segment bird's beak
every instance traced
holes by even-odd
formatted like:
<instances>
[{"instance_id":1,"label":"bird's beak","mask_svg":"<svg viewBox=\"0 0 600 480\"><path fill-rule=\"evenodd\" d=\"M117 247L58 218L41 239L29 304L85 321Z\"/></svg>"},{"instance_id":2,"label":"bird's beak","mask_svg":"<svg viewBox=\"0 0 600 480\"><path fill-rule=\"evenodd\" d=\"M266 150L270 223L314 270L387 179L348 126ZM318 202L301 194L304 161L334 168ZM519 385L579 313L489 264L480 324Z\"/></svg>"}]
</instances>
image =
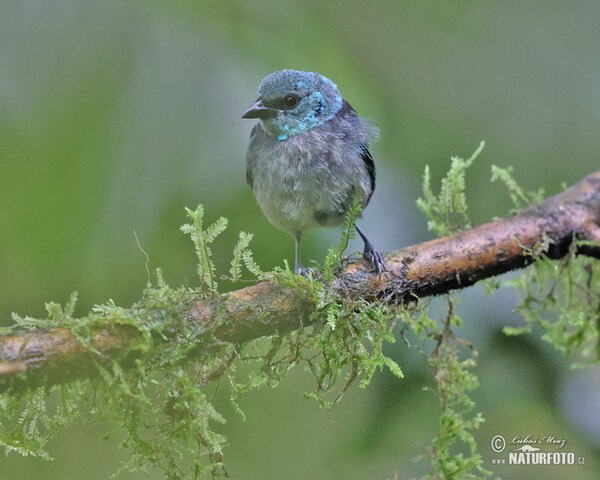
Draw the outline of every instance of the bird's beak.
<instances>
[{"instance_id":1,"label":"bird's beak","mask_svg":"<svg viewBox=\"0 0 600 480\"><path fill-rule=\"evenodd\" d=\"M262 104L262 100L259 100L251 106L246 110L242 116L242 118L257 118L264 119L274 117L279 113L279 110L267 107Z\"/></svg>"}]
</instances>

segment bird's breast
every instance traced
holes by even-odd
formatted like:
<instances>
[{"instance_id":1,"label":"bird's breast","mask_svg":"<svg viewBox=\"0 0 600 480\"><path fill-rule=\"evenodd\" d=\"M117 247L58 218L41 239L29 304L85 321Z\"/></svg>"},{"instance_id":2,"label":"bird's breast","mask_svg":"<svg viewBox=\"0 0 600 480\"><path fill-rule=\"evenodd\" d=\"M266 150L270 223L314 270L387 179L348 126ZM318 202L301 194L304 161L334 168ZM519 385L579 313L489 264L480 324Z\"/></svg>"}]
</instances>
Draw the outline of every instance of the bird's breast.
<instances>
[{"instance_id":1,"label":"bird's breast","mask_svg":"<svg viewBox=\"0 0 600 480\"><path fill-rule=\"evenodd\" d=\"M368 198L370 184L364 164L357 152L340 144L338 139L334 138L329 142L312 134L304 134L291 137L285 141L275 141L263 134L254 138L249 150L248 166L253 178L253 189L258 203L270 222L282 230L292 234L325 224L331 226L342 223L348 206L348 199L357 188L361 189L363 198Z\"/></svg>"}]
</instances>

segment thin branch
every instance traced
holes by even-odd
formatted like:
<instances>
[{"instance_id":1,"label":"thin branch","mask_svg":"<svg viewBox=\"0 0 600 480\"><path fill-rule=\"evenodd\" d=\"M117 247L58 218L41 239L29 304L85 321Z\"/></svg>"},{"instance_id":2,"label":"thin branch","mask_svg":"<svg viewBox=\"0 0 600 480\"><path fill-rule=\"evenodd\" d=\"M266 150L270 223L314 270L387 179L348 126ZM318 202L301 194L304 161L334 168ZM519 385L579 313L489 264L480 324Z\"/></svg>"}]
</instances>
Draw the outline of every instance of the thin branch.
<instances>
[{"instance_id":1,"label":"thin branch","mask_svg":"<svg viewBox=\"0 0 600 480\"><path fill-rule=\"evenodd\" d=\"M380 277L365 270L362 260L352 263L336 279L333 286L342 295L391 302L405 302L469 286L480 280L526 266L534 260L530 252L544 251L549 258L557 259L567 254L574 239L587 240L591 244L579 246L578 254L600 258L600 171L597 171L563 192L545 200L542 205L533 205L516 215L481 225L458 234L415 245L389 254L387 258L387 269ZM112 356L122 356L140 333L130 326L112 326L106 326L94 332L90 346L101 354L91 352L66 328L32 331L18 335L0 337L0 393L11 388L16 390L50 385L99 374L96 364L110 364ZM218 340L242 344L256 338L290 331L307 324L314 305L295 291L270 282L264 282L210 299L191 302L186 314L190 326L198 331L198 337L208 330L213 331ZM124 362L132 365L136 351L132 350ZM208 348L199 341L199 348ZM219 319L227 318L226 325ZM162 341L178 341L174 338Z\"/></svg>"}]
</instances>

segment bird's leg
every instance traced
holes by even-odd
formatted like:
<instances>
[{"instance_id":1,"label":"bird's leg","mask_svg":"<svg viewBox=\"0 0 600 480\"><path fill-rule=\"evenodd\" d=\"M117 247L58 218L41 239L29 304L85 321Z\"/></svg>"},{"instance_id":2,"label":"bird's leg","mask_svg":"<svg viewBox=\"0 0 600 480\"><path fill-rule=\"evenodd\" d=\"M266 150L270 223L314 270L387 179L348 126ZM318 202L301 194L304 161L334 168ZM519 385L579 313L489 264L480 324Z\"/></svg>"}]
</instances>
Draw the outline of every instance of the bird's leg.
<instances>
[{"instance_id":1,"label":"bird's leg","mask_svg":"<svg viewBox=\"0 0 600 480\"><path fill-rule=\"evenodd\" d=\"M296 274L299 274L302 270L304 268L300 259L300 255L299 253L301 238L301 234L296 234L295 237L295 265L294 269Z\"/></svg>"},{"instance_id":2,"label":"bird's leg","mask_svg":"<svg viewBox=\"0 0 600 480\"><path fill-rule=\"evenodd\" d=\"M294 270L296 274L302 275L307 277L314 272L311 268L304 267L301 261L300 256L300 249L301 233L295 233L295 265Z\"/></svg>"},{"instance_id":3,"label":"bird's leg","mask_svg":"<svg viewBox=\"0 0 600 480\"><path fill-rule=\"evenodd\" d=\"M364 243L364 248L363 257L373 268L380 275L385 267L385 262L381 254L376 251L373 245L355 222L355 227L357 231L361 237Z\"/></svg>"}]
</instances>

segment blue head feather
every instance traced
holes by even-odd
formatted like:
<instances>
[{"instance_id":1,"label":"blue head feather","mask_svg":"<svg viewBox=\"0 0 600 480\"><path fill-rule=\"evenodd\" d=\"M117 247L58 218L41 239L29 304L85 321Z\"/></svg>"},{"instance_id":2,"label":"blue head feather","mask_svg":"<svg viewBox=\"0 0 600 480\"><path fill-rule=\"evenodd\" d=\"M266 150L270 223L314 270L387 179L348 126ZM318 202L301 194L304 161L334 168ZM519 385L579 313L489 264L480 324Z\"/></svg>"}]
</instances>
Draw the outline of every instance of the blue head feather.
<instances>
[{"instance_id":1,"label":"blue head feather","mask_svg":"<svg viewBox=\"0 0 600 480\"><path fill-rule=\"evenodd\" d=\"M268 133L275 136L281 141L320 125L334 117L342 105L342 98L335 84L327 78L317 73L292 70L281 70L273 73L264 78L259 86L258 95L263 104L277 110L277 114L269 118L261 119L263 129ZM297 102L292 108L285 104L285 98L291 95L296 98Z\"/></svg>"}]
</instances>

